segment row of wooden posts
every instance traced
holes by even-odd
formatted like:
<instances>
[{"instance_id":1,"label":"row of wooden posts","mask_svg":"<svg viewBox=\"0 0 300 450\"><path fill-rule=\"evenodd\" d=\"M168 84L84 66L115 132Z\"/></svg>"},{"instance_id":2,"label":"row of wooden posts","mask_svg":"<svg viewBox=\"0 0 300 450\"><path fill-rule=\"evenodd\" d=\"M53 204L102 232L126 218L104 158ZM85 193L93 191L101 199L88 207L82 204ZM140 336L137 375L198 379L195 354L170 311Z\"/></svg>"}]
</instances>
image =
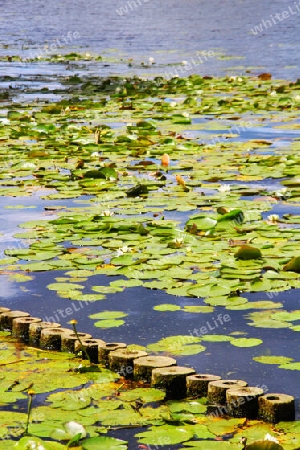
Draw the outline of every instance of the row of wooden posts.
<instances>
[{"instance_id":1,"label":"row of wooden posts","mask_svg":"<svg viewBox=\"0 0 300 450\"><path fill-rule=\"evenodd\" d=\"M295 420L295 402L293 396L277 393L266 393L262 387L252 387L242 380L223 380L219 375L205 374L196 374L195 369L178 366L176 360L170 357L149 355L145 351L137 350L128 350L126 344L117 342L107 343L100 339L93 339L91 335L86 333L75 333L72 329L62 328L59 323L45 322L39 318L31 317L29 313L21 311L13 311L5 307L0 307L0 330L10 331L15 339L27 345L45 350L60 351L72 353L81 352L83 360L89 358L92 364L101 364L125 378L144 381L153 387L164 390L167 399L182 399L188 397L196 398L207 397L208 401L211 406L209 409L212 415L227 415L235 417L245 417L251 419L258 419L270 422L289 421Z\"/></svg>"}]
</instances>

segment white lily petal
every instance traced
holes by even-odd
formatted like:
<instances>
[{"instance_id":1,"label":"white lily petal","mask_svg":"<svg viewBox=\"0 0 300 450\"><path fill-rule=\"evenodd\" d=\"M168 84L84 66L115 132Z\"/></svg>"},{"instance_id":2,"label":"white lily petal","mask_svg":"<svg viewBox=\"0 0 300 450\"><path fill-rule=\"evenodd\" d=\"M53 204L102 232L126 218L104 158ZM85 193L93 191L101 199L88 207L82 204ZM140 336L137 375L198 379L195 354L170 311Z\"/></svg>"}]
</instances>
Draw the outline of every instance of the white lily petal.
<instances>
[{"instance_id":1,"label":"white lily petal","mask_svg":"<svg viewBox=\"0 0 300 450\"><path fill-rule=\"evenodd\" d=\"M80 433L81 433L81 437L86 437L86 431L84 427L80 424L74 421L70 421L65 424L65 428L68 433L69 434L73 437Z\"/></svg>"},{"instance_id":2,"label":"white lily petal","mask_svg":"<svg viewBox=\"0 0 300 450\"><path fill-rule=\"evenodd\" d=\"M265 436L264 440L270 441L275 443L279 443L279 442L276 438L272 436L271 436L268 432Z\"/></svg>"}]
</instances>

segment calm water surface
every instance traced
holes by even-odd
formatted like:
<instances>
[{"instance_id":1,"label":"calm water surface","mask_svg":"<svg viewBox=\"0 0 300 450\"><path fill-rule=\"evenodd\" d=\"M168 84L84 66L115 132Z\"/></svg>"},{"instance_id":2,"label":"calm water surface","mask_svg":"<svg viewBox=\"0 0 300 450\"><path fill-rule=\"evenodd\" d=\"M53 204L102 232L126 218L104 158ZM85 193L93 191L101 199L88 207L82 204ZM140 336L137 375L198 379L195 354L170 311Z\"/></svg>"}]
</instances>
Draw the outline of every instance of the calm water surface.
<instances>
[{"instance_id":1,"label":"calm water surface","mask_svg":"<svg viewBox=\"0 0 300 450\"><path fill-rule=\"evenodd\" d=\"M154 71L159 71L162 64L179 62L185 60L193 64L192 59L199 64L186 73L225 74L230 68L237 73L243 73L246 67L257 67L253 71L268 70L277 77L293 79L299 76L300 35L297 29L300 14L297 10L294 1L286 0L233 0L130 0L52 0L47 2L43 0L0 0L0 55L18 54L24 57L46 45L57 44L58 50L53 53L65 53L74 50L131 58L139 62L150 56L154 57L157 63ZM128 71L128 66L112 65L108 67L99 66L99 74ZM202 64L196 57L198 51L206 52L213 51L218 56L209 58L202 57ZM228 57L239 57L240 59L227 60ZM255 28L261 26L261 31Z\"/></svg>"},{"instance_id":2,"label":"calm water surface","mask_svg":"<svg viewBox=\"0 0 300 450\"><path fill-rule=\"evenodd\" d=\"M191 69L181 74L187 76L194 72L213 75L244 74L248 68L254 75L268 70L276 77L295 80L299 77L300 34L297 29L300 13L296 12L294 1L278 0L236 0L232 1L210 0L137 0L129 2L121 0L52 0L47 2L42 0L0 0L0 55L19 55L26 59L37 52L47 56L45 47L54 44L59 48L53 53L86 52L103 55L109 62L90 63L72 68L76 72L103 76L115 74L134 74L150 76L170 70L168 66L184 60L193 65ZM204 315L176 313L163 313L159 315L153 311L153 306L160 303L170 303L173 299L163 292L135 288L126 290L120 295L109 295L106 301L80 307L72 301L73 315L80 323L80 328L108 341L118 340L146 345L171 334L190 334L194 328L199 328L219 313L226 313L222 308L217 308L213 314ZM279 370L274 366L264 366L253 361L251 357L263 354L281 354L299 359L299 344L290 330L268 330L248 327L244 312L232 311L228 325L217 330L219 334L246 330L249 336L261 337L265 343L257 348L238 350L226 343L205 344L207 351L192 357L178 358L178 362L192 366L199 372L217 373L228 378L244 378L251 384L266 384L271 391L288 392L300 398L299 372ZM58 313L61 324L66 325L69 317L58 312L71 306L69 301L58 297L44 287L63 272L36 274L33 282L17 284L2 274L0 304L17 309L21 308L44 319ZM18 230L18 223L44 216L44 202L35 197L18 199L6 199L0 196L0 232L5 234L0 239L0 252L10 246L22 245L12 237ZM9 63L0 61L0 74L31 79L43 75L43 84L57 86L56 76L66 74L66 65L32 64ZM127 311L126 325L117 329L100 331L87 316L102 309L123 309ZM286 310L299 309L298 290L288 293L280 293L275 301L282 301ZM5 205L18 204L37 206L34 210L6 210ZM89 280L90 285L110 283L111 278L98 277ZM141 63L150 57L155 58L156 64L149 68L142 68ZM175 300L182 305L195 304L195 299L183 298ZM273 130L260 137L261 130L257 130L257 137L278 138ZM248 294L251 299L268 300L265 294ZM275 18L277 13L281 18L284 11L289 11L289 17L281 20ZM133 58L133 67L128 67L128 58ZM8 85L6 81L0 78L0 87ZM197 52L202 52L202 63L197 57ZM214 51L215 57L203 57ZM280 138L293 138L292 134ZM261 26L261 33L255 26Z\"/></svg>"}]
</instances>

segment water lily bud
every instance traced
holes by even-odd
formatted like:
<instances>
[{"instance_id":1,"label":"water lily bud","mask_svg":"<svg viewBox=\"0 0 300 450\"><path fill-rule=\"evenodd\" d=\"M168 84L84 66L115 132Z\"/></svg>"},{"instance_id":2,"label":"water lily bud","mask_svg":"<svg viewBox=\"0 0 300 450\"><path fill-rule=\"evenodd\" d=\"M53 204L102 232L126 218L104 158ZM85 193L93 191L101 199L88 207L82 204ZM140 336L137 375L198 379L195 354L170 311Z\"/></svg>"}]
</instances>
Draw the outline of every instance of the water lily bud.
<instances>
[{"instance_id":1,"label":"water lily bud","mask_svg":"<svg viewBox=\"0 0 300 450\"><path fill-rule=\"evenodd\" d=\"M170 158L168 154L163 154L161 158L161 165L164 167L168 167L170 162Z\"/></svg>"}]
</instances>

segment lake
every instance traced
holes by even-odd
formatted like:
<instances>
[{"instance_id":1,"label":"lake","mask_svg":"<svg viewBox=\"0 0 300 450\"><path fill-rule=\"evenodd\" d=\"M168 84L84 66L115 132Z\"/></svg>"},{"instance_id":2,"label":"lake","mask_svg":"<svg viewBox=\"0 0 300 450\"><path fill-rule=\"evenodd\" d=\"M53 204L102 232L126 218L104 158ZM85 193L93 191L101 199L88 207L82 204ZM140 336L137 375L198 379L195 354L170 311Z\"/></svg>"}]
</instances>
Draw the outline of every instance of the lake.
<instances>
[{"instance_id":1,"label":"lake","mask_svg":"<svg viewBox=\"0 0 300 450\"><path fill-rule=\"evenodd\" d=\"M39 101L51 102L65 97L60 91L67 76L93 77L124 76L138 76L152 78L159 74L168 78L177 74L186 77L194 73L209 76L256 76L263 72L270 72L273 78L296 81L299 76L300 35L297 28L300 12L300 6L295 2L277 0L272 2L247 0L226 1L214 0L131 0L76 0L71 2L31 0L2 1L0 7L0 89L12 88L12 102L26 104L39 97ZM194 299L184 296L172 297L162 290L150 290L140 286L129 288L120 293L107 294L106 302L85 303L71 302L44 288L56 278L64 276L64 271L34 273L34 280L17 283L4 273L0 275L1 282L0 305L27 311L33 315L45 319L53 318L64 326L72 317L78 320L80 330L108 341L120 341L146 346L168 336L180 334L191 335L205 325L214 334L247 333L247 337L261 338L264 345L239 351L228 342L205 342L206 351L197 355L175 357L180 364L194 367L197 372L218 374L224 377L246 379L250 385L267 385L270 391L289 393L296 397L298 420L300 391L299 372L292 370L279 370L276 365L257 364L252 358L267 354L284 355L299 360L299 343L293 330L249 327L244 311L229 311L229 322L216 325L217 316L225 314L223 306L216 306L213 313L201 315L180 311L156 313L152 307L162 304L174 302L182 308L194 305ZM45 212L45 206L79 208L86 206L88 199L44 200L39 192L33 192L31 197L0 197L0 247L1 259L6 248L23 248L27 243L13 236L20 231L19 224L27 221L56 217L55 212ZM264 139L272 142L271 154L277 147L289 145L293 139L299 140L299 128L285 130L272 128L275 122L271 125L253 127L234 138L231 142ZM94 327L94 321L87 316L103 309L124 310L128 314L125 325L118 328L99 329ZM299 309L299 289L276 293L272 301L283 303L283 308L290 311ZM39 56L43 59L58 53L65 54L73 52L86 54L86 61L63 62L29 61ZM88 293L94 284L105 285L120 278L95 275L86 282L84 292ZM245 293L249 301L271 300L266 292ZM280 187L280 180L270 179L261 181L262 188L271 191ZM185 212L170 211L165 214L181 221L181 229L188 216ZM292 210L278 202L270 212L282 215ZM187 125L186 131L193 138L198 132L205 143L205 129L191 131ZM23 61L8 61L6 56L20 56ZM245 187L257 189L257 184L245 181ZM292 214L299 214L299 204L293 204ZM89 56L101 55L104 60L97 61ZM118 129L122 124L116 122L111 128ZM3 107L0 118L6 117L6 111ZM201 123L202 118L194 120L193 125ZM12 209L22 204L24 209ZM64 312L71 307L72 314ZM222 129L214 132L222 135Z\"/></svg>"}]
</instances>

